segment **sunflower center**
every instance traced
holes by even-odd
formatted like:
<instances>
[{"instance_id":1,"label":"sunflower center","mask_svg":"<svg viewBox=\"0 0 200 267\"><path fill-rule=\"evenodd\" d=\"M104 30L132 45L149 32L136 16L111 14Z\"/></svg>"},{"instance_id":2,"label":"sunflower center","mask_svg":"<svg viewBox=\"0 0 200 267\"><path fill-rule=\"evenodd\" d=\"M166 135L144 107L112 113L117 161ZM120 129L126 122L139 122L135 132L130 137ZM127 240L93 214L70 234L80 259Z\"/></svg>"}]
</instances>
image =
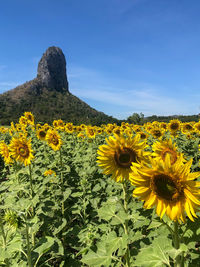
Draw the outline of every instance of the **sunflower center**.
<instances>
[{"instance_id":1,"label":"sunflower center","mask_svg":"<svg viewBox=\"0 0 200 267\"><path fill-rule=\"evenodd\" d=\"M52 140L52 142L56 147L59 143L58 138L57 137L53 137Z\"/></svg>"},{"instance_id":2,"label":"sunflower center","mask_svg":"<svg viewBox=\"0 0 200 267\"><path fill-rule=\"evenodd\" d=\"M170 149L166 149L161 152L161 156L163 160L164 161L167 154L170 156L171 165L172 164L174 164L175 163L177 159L177 155L176 152Z\"/></svg>"},{"instance_id":3,"label":"sunflower center","mask_svg":"<svg viewBox=\"0 0 200 267\"><path fill-rule=\"evenodd\" d=\"M90 129L89 132L89 133L92 137L94 135L94 131Z\"/></svg>"},{"instance_id":4,"label":"sunflower center","mask_svg":"<svg viewBox=\"0 0 200 267\"><path fill-rule=\"evenodd\" d=\"M29 150L27 145L23 145L23 146L19 148L19 152L20 156L25 158L29 156Z\"/></svg>"},{"instance_id":5,"label":"sunflower center","mask_svg":"<svg viewBox=\"0 0 200 267\"><path fill-rule=\"evenodd\" d=\"M33 121L33 117L30 115L28 115L28 120Z\"/></svg>"},{"instance_id":6,"label":"sunflower center","mask_svg":"<svg viewBox=\"0 0 200 267\"><path fill-rule=\"evenodd\" d=\"M154 136L159 137L163 136L162 135L161 131L159 130L154 130L153 132Z\"/></svg>"},{"instance_id":7,"label":"sunflower center","mask_svg":"<svg viewBox=\"0 0 200 267\"><path fill-rule=\"evenodd\" d=\"M140 135L141 139L146 139L146 137L147 137L145 133L141 133Z\"/></svg>"},{"instance_id":8,"label":"sunflower center","mask_svg":"<svg viewBox=\"0 0 200 267\"><path fill-rule=\"evenodd\" d=\"M116 151L114 157L115 161L117 164L119 166L123 168L128 168L130 167L132 162L136 162L137 156L136 154L132 149L128 148L124 148L122 149L118 149L118 151Z\"/></svg>"},{"instance_id":9,"label":"sunflower center","mask_svg":"<svg viewBox=\"0 0 200 267\"><path fill-rule=\"evenodd\" d=\"M176 199L180 198L183 192L182 191L182 187L174 182L172 178L170 176L163 174L158 174L153 177L153 187L156 194L160 197L166 200L171 201L178 200Z\"/></svg>"},{"instance_id":10,"label":"sunflower center","mask_svg":"<svg viewBox=\"0 0 200 267\"><path fill-rule=\"evenodd\" d=\"M177 130L179 128L179 124L177 123L172 123L170 127L172 130Z\"/></svg>"},{"instance_id":11,"label":"sunflower center","mask_svg":"<svg viewBox=\"0 0 200 267\"><path fill-rule=\"evenodd\" d=\"M192 126L188 124L186 124L185 127L187 130L192 130Z\"/></svg>"},{"instance_id":12,"label":"sunflower center","mask_svg":"<svg viewBox=\"0 0 200 267\"><path fill-rule=\"evenodd\" d=\"M40 137L44 138L46 136L46 132L42 131L39 132Z\"/></svg>"}]
</instances>

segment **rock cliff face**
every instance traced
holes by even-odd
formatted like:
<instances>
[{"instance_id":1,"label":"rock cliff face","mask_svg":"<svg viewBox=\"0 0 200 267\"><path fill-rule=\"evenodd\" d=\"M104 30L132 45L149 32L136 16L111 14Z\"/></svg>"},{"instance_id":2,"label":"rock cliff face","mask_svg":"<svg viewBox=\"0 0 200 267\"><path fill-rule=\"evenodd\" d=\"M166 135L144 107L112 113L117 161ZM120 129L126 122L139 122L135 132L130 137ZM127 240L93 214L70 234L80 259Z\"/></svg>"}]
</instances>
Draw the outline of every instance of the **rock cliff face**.
<instances>
[{"instance_id":1,"label":"rock cliff face","mask_svg":"<svg viewBox=\"0 0 200 267\"><path fill-rule=\"evenodd\" d=\"M49 47L43 55L40 61L39 61L37 73L37 78L39 82L42 86L53 89L57 91L68 91L68 84L66 72L66 62L65 57L61 49L53 46L54 47Z\"/></svg>"}]
</instances>

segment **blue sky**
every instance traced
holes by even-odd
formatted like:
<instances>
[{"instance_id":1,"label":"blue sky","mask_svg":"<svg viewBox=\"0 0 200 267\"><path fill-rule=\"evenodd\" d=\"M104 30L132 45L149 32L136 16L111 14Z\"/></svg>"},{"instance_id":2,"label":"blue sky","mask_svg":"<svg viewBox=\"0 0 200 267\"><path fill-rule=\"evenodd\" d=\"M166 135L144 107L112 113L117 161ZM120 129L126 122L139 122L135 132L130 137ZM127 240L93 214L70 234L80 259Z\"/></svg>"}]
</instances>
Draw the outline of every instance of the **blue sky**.
<instances>
[{"instance_id":1,"label":"blue sky","mask_svg":"<svg viewBox=\"0 0 200 267\"><path fill-rule=\"evenodd\" d=\"M156 115L179 115L200 114L200 1L178 0L7 0L0 2L0 94L36 77L38 61L49 46L57 46L62 49L67 61L67 72L70 92L84 101L94 108L107 114L120 119L125 119L135 112L142 112L145 116Z\"/></svg>"}]
</instances>

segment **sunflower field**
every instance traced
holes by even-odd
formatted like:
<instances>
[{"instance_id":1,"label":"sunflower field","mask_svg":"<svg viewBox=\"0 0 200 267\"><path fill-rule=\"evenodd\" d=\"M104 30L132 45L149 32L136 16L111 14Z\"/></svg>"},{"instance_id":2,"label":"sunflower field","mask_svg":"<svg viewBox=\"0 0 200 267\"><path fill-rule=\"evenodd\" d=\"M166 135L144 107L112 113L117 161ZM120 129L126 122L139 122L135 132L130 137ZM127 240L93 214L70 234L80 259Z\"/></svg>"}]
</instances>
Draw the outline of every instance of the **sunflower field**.
<instances>
[{"instance_id":1,"label":"sunflower field","mask_svg":"<svg viewBox=\"0 0 200 267\"><path fill-rule=\"evenodd\" d=\"M101 125L101 127L86 125L82 124L78 126L55 119L51 124L34 124L34 115L30 112L25 112L16 124L12 123L9 127L0 127L0 266L18 266L22 267L57 266L76 267L80 266L131 267L151 267L158 266L187 267L200 266L200 159L200 122L192 122L182 123L178 120L172 120L168 123L161 123L156 121L142 125L123 123L119 127L115 124Z\"/></svg>"}]
</instances>

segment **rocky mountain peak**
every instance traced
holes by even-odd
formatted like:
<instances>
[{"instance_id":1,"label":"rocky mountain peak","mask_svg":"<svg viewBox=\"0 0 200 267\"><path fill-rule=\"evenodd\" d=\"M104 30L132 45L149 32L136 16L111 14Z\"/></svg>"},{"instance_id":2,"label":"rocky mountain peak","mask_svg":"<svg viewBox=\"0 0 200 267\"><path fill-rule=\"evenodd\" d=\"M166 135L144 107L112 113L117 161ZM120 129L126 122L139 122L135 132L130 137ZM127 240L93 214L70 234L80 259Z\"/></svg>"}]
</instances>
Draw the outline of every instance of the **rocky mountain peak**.
<instances>
[{"instance_id":1,"label":"rocky mountain peak","mask_svg":"<svg viewBox=\"0 0 200 267\"><path fill-rule=\"evenodd\" d=\"M45 87L53 89L57 91L68 91L68 84L66 70L66 62L65 57L61 49L57 47L53 46L49 47L43 55L39 62L37 72L37 80Z\"/></svg>"}]
</instances>

